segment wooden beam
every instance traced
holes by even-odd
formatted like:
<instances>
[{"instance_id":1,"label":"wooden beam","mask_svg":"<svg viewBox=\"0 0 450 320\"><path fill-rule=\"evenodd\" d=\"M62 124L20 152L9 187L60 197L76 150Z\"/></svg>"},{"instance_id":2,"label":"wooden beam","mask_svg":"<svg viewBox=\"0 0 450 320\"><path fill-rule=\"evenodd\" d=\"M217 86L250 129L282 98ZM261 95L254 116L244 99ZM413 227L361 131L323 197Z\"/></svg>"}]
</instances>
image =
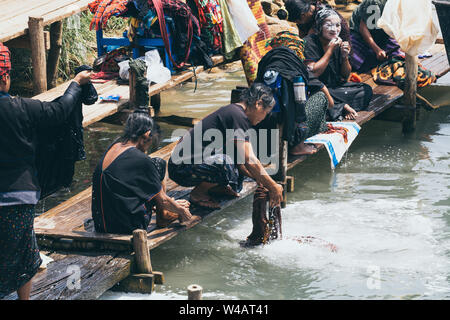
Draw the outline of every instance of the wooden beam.
<instances>
[{"instance_id":1,"label":"wooden beam","mask_svg":"<svg viewBox=\"0 0 450 320\"><path fill-rule=\"evenodd\" d=\"M111 289L114 291L129 292L135 293L150 294L154 291L155 278L156 277L152 274L143 273L145 274L133 274L121 281L115 286Z\"/></svg>"},{"instance_id":2,"label":"wooden beam","mask_svg":"<svg viewBox=\"0 0 450 320\"><path fill-rule=\"evenodd\" d=\"M44 36L44 32L43 28L44 26L42 17L29 17L28 25L29 27L30 42L32 54L33 77L34 83L34 90L35 94L39 94L43 92L47 91L46 59L46 54Z\"/></svg>"},{"instance_id":3,"label":"wooden beam","mask_svg":"<svg viewBox=\"0 0 450 320\"><path fill-rule=\"evenodd\" d=\"M62 21L58 21L51 24L50 29L50 50L48 54L47 69L47 87L50 89L56 87L56 81L58 72L60 55L62 46Z\"/></svg>"},{"instance_id":4,"label":"wooden beam","mask_svg":"<svg viewBox=\"0 0 450 320\"><path fill-rule=\"evenodd\" d=\"M12 48L26 49L31 50L30 37L28 34L8 41L4 43L7 47ZM51 48L50 33L49 31L43 31L44 37L44 41L45 49L48 50Z\"/></svg>"}]
</instances>

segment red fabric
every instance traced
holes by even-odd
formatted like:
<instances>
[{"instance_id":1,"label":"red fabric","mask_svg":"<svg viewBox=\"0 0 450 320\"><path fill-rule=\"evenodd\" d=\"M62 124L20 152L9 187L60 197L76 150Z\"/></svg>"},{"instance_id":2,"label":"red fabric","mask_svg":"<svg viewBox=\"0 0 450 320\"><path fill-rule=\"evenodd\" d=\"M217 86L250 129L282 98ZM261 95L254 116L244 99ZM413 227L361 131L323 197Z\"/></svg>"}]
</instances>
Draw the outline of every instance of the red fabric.
<instances>
[{"instance_id":1,"label":"red fabric","mask_svg":"<svg viewBox=\"0 0 450 320\"><path fill-rule=\"evenodd\" d=\"M0 78L3 79L4 75L9 73L11 69L11 57L9 49L0 42Z\"/></svg>"},{"instance_id":2,"label":"red fabric","mask_svg":"<svg viewBox=\"0 0 450 320\"><path fill-rule=\"evenodd\" d=\"M328 130L325 132L323 133L327 134L338 133L343 135L344 141L346 144L348 141L348 129L344 127L333 126L333 125L329 123L327 124Z\"/></svg>"},{"instance_id":3,"label":"red fabric","mask_svg":"<svg viewBox=\"0 0 450 320\"><path fill-rule=\"evenodd\" d=\"M126 5L130 0L96 0L88 4L90 10L94 15L90 25L90 30L92 30L94 26L96 31L100 29L100 27L105 27L108 20L111 16L115 15L119 15L127 11Z\"/></svg>"}]
</instances>

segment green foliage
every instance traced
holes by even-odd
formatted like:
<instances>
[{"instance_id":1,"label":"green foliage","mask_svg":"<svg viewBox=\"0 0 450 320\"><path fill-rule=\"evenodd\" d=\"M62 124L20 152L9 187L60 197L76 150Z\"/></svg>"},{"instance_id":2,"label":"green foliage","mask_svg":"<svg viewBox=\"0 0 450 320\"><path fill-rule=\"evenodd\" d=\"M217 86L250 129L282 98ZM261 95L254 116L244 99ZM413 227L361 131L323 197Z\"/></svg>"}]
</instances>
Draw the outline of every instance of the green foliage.
<instances>
[{"instance_id":1,"label":"green foliage","mask_svg":"<svg viewBox=\"0 0 450 320\"><path fill-rule=\"evenodd\" d=\"M86 11L63 20L62 47L58 72L58 83L71 79L74 75L74 69L79 66L84 64L91 65L97 56L96 43L96 34L95 30L89 30L89 26L92 19L93 15L90 11ZM12 55L12 62L13 68L11 72L12 84L11 93L15 95L28 96L32 96L32 87L33 79L32 74L31 51L27 49L18 49L10 48ZM117 36L122 34L128 24L128 20L117 17L111 17L104 31L105 36ZM46 30L50 29L47 25Z\"/></svg>"}]
</instances>

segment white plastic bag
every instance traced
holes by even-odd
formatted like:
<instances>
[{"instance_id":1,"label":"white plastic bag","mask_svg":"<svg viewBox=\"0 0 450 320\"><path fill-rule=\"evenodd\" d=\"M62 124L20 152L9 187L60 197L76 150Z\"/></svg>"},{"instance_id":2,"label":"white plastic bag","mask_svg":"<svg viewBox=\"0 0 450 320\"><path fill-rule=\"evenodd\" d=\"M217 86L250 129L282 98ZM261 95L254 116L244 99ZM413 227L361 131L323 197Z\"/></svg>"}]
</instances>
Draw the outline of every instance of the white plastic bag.
<instances>
[{"instance_id":1,"label":"white plastic bag","mask_svg":"<svg viewBox=\"0 0 450 320\"><path fill-rule=\"evenodd\" d=\"M126 60L119 63L118 62L119 70L119 77L123 80L129 80L129 68L130 70L129 64L129 60Z\"/></svg>"},{"instance_id":2,"label":"white plastic bag","mask_svg":"<svg viewBox=\"0 0 450 320\"><path fill-rule=\"evenodd\" d=\"M256 19L248 5L246 0L226 0L228 6L229 12L231 16L237 31L242 42L245 42L248 38L260 30Z\"/></svg>"},{"instance_id":3,"label":"white plastic bag","mask_svg":"<svg viewBox=\"0 0 450 320\"><path fill-rule=\"evenodd\" d=\"M171 73L169 69L164 66L161 60L158 50L154 49L146 52L145 57L139 57L138 59L144 60L147 66L146 77L149 82L160 83L164 83L171 79ZM118 63L119 69L119 77L124 80L129 80L129 60L126 60Z\"/></svg>"},{"instance_id":4,"label":"white plastic bag","mask_svg":"<svg viewBox=\"0 0 450 320\"><path fill-rule=\"evenodd\" d=\"M377 26L383 29L388 35L397 40L402 50L412 56L416 56L420 53L427 51L435 42L438 33L438 29L433 20L432 15L432 5L430 0L389 0L386 4L382 15L378 21Z\"/></svg>"},{"instance_id":5,"label":"white plastic bag","mask_svg":"<svg viewBox=\"0 0 450 320\"><path fill-rule=\"evenodd\" d=\"M164 66L161 60L158 50L154 49L146 52L145 56L145 60L147 65L147 79L149 83L153 82L158 84L168 82L171 78L171 73L169 69Z\"/></svg>"}]
</instances>

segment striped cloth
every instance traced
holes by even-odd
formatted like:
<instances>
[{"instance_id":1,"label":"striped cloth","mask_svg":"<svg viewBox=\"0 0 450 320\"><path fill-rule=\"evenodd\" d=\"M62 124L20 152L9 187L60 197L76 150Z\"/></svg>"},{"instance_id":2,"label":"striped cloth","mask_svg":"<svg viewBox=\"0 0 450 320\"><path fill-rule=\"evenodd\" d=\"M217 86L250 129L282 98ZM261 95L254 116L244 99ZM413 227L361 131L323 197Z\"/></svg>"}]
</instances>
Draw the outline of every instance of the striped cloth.
<instances>
[{"instance_id":1,"label":"striped cloth","mask_svg":"<svg viewBox=\"0 0 450 320\"><path fill-rule=\"evenodd\" d=\"M11 69L11 64L10 53L9 49L0 42L0 79L4 79L2 78L7 74L8 74Z\"/></svg>"},{"instance_id":2,"label":"striped cloth","mask_svg":"<svg viewBox=\"0 0 450 320\"><path fill-rule=\"evenodd\" d=\"M256 80L258 64L264 55L272 49L270 46L267 46L267 42L272 38L267 24L265 20L265 15L260 0L246 0L257 21L260 30L249 38L244 44L241 53L241 59L247 81L249 85Z\"/></svg>"},{"instance_id":3,"label":"striped cloth","mask_svg":"<svg viewBox=\"0 0 450 320\"><path fill-rule=\"evenodd\" d=\"M127 11L126 5L128 4L129 0L96 0L88 4L88 8L94 15L90 25L90 29L91 31L95 25L95 30L99 30L101 27L105 27L108 20L111 16L115 15L119 15Z\"/></svg>"}]
</instances>

